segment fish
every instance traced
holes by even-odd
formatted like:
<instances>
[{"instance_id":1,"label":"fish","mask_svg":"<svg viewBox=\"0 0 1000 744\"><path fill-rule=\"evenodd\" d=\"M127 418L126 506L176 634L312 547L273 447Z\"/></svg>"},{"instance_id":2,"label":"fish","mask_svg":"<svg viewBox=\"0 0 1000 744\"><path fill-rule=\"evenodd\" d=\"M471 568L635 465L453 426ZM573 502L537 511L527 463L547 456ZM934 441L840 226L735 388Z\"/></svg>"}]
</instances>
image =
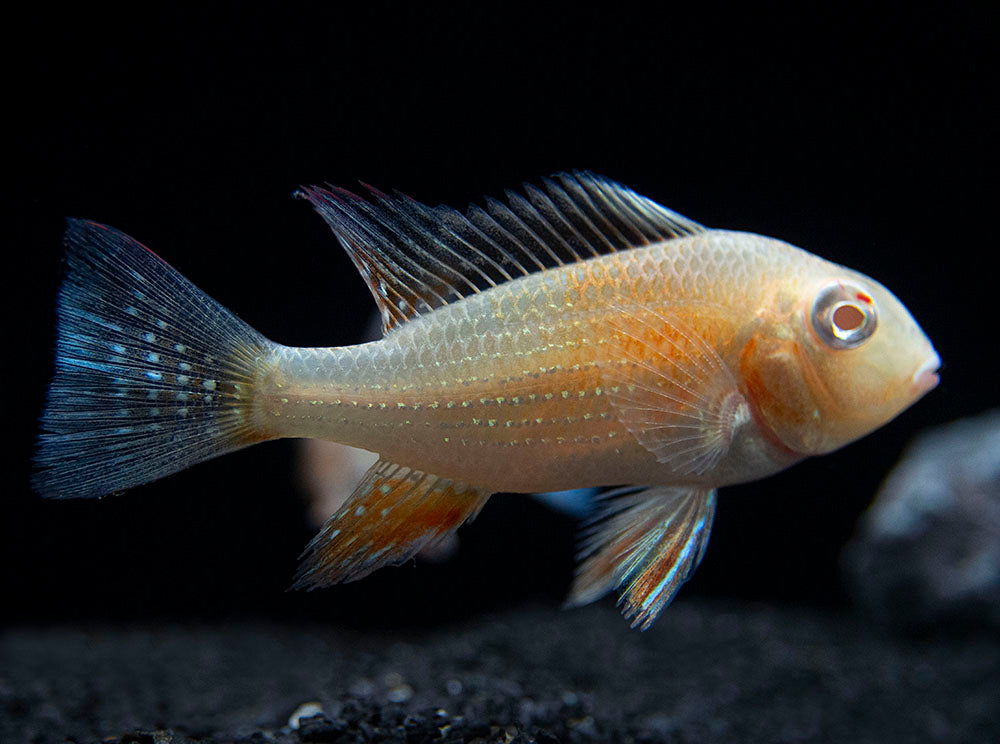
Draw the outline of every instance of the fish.
<instances>
[{"instance_id":1,"label":"fish","mask_svg":"<svg viewBox=\"0 0 1000 744\"><path fill-rule=\"evenodd\" d=\"M345 347L290 347L267 339L191 283L145 246L109 226L86 220L67 220L65 275L57 296L55 369L41 421L33 486L44 497L97 497L124 491L242 447L284 437L324 439L377 453L378 459L305 549L294 587L312 589L360 579L381 567L404 563L475 517L493 493L605 488L581 531L578 565L566 605L583 605L613 591L631 627L647 630L698 566L707 547L720 487L768 477L805 458L834 451L887 423L937 385L940 359L916 320L886 286L774 237L707 228L604 176L574 170L460 211L447 206L430 207L399 192L310 186L295 192L323 217L372 293L383 323L381 339Z\"/></svg>"}]
</instances>

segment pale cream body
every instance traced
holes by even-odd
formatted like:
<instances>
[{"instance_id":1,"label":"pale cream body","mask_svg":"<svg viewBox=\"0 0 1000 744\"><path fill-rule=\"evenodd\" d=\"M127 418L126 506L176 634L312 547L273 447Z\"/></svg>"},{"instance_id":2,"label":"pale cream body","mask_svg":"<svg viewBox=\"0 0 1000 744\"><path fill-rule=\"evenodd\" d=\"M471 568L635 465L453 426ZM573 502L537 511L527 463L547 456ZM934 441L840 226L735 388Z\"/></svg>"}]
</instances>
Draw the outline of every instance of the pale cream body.
<instances>
[{"instance_id":1,"label":"pale cream body","mask_svg":"<svg viewBox=\"0 0 1000 744\"><path fill-rule=\"evenodd\" d=\"M258 379L255 412L256 425L269 436L310 437L331 440L376 452L387 460L496 491L546 491L578 487L630 483L717 486L759 478L784 468L800 458L762 430L756 416L738 428L725 456L707 473L684 475L657 459L620 423L610 399L608 370L620 365L609 324L615 314L642 307L670 313L714 349L746 397L740 371L741 353L774 301L777 287L796 283L796 274L820 272L827 262L781 241L744 233L711 231L615 253L523 277L412 319L374 343L338 348L276 348Z\"/></svg>"}]
</instances>

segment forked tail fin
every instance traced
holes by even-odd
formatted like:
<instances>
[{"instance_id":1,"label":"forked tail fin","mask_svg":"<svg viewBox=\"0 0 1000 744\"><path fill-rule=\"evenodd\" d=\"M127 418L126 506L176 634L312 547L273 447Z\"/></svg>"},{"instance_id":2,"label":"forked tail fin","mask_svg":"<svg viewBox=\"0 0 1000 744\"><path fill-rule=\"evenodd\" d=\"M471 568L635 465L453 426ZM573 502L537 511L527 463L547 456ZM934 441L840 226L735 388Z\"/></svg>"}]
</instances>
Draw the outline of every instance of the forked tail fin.
<instances>
[{"instance_id":1,"label":"forked tail fin","mask_svg":"<svg viewBox=\"0 0 1000 744\"><path fill-rule=\"evenodd\" d=\"M251 409L256 375L273 344L221 306L148 249L117 230L89 221L69 220L66 236L67 272L58 296L55 375L49 390L35 462L39 469L32 484L40 494L55 497L100 496L148 482L208 459L268 438L253 426Z\"/></svg>"}]
</instances>

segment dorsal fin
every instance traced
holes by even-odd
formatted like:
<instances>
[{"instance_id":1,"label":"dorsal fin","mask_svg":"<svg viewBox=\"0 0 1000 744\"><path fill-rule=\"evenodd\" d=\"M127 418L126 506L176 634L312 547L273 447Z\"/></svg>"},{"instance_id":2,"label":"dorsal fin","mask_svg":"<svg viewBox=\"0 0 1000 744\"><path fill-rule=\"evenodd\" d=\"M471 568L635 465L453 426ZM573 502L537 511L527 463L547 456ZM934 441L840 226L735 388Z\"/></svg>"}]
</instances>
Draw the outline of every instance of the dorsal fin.
<instances>
[{"instance_id":1,"label":"dorsal fin","mask_svg":"<svg viewBox=\"0 0 1000 744\"><path fill-rule=\"evenodd\" d=\"M327 221L367 283L381 311L384 332L416 316L488 288L545 269L703 231L704 227L606 178L585 172L560 173L544 181L544 190L525 184L525 196L507 191L508 205L487 198L485 208L471 205L465 216L448 206L428 207L402 194L387 195L367 185L372 202L340 187L307 187L301 193Z\"/></svg>"}]
</instances>

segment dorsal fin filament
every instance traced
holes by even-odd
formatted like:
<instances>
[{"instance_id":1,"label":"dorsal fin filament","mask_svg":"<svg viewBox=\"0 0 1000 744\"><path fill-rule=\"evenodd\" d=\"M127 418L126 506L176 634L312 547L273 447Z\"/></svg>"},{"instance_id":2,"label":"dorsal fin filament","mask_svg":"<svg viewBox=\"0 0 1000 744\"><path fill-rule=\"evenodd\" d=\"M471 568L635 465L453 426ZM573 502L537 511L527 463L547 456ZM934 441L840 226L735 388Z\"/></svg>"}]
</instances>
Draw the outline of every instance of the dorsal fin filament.
<instances>
[{"instance_id":1,"label":"dorsal fin filament","mask_svg":"<svg viewBox=\"0 0 1000 744\"><path fill-rule=\"evenodd\" d=\"M507 191L509 206L488 198L485 209L471 205L465 216L448 206L429 207L399 192L389 195L363 183L373 202L340 187L306 187L299 193L311 202L332 229L369 286L382 314L384 333L417 316L489 288L546 269L703 231L703 227L608 179L585 172L561 173L543 181L544 189L525 184L525 196Z\"/></svg>"}]
</instances>

